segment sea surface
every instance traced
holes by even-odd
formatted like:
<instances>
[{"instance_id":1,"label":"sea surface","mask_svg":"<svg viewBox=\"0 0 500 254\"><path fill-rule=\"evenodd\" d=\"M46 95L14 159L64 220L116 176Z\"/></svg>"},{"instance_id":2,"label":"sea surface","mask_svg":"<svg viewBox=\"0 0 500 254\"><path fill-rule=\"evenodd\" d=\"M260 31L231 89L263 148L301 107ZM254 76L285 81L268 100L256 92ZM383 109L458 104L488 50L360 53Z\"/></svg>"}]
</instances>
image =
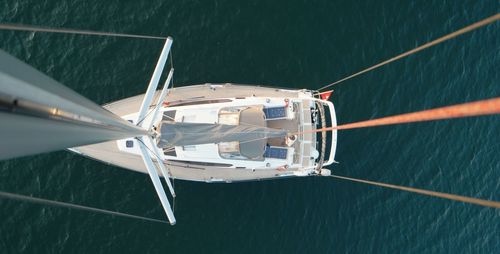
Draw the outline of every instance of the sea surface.
<instances>
[{"instance_id":1,"label":"sea surface","mask_svg":"<svg viewBox=\"0 0 500 254\"><path fill-rule=\"evenodd\" d=\"M216 185L175 180L177 225L171 226L87 212L0 199L0 253L500 253L500 210L328 178L309 177ZM226 82L295 88L316 89L417 46L499 12L499 1L438 0L418 1L242 1L228 0L210 1L192 0L172 1L150 0L121 1L115 0L28 0L24 1L2 0L0 4L0 23L20 23L40 26L167 36L173 36L173 64L176 70L174 80L176 86L213 82ZM484 116L471 118L343 131L339 133L336 160L341 162L330 167L334 174L500 201L500 116ZM335 102L339 124L500 96L500 21L337 85L331 101ZM153 40L6 31L0 30L0 48L97 103L101 104L144 93L162 47L162 41ZM0 162L0 190L156 218L164 218L164 214L148 176L100 163L66 151L61 151Z\"/></svg>"}]
</instances>

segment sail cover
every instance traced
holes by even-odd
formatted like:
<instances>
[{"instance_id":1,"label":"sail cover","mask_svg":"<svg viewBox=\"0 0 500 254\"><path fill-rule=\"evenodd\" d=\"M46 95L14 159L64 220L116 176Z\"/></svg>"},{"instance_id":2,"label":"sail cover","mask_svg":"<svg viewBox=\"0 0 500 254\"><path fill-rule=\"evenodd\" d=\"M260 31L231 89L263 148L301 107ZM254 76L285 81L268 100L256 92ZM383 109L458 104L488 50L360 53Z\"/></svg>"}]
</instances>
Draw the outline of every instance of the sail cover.
<instances>
[{"instance_id":1,"label":"sail cover","mask_svg":"<svg viewBox=\"0 0 500 254\"><path fill-rule=\"evenodd\" d=\"M241 154L249 158L255 158L261 156L264 152L264 148L267 143L267 138L271 138L286 137L288 131L246 124L236 125L197 123L180 123L163 121L161 125L161 135L158 146L162 148L173 146L186 146L203 144L229 142L239 142L240 150Z\"/></svg>"}]
</instances>

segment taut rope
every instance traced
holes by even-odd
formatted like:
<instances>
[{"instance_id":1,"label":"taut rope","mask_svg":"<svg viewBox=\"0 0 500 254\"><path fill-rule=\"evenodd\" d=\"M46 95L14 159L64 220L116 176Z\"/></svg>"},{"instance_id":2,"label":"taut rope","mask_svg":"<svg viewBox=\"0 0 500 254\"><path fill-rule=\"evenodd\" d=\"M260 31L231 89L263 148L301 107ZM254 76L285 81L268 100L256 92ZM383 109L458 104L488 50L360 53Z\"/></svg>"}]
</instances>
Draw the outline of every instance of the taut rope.
<instances>
[{"instance_id":1,"label":"taut rope","mask_svg":"<svg viewBox=\"0 0 500 254\"><path fill-rule=\"evenodd\" d=\"M91 35L106 36L121 37L134 38L149 39L166 40L168 37L154 36L144 35L128 34L122 33L104 32L84 30L73 29L57 28L53 28L34 26L18 24L12 24L0 23L0 29L9 30L25 31L38 32L46 32L59 33L74 34Z\"/></svg>"},{"instance_id":2,"label":"taut rope","mask_svg":"<svg viewBox=\"0 0 500 254\"><path fill-rule=\"evenodd\" d=\"M383 187L393 189L410 192L416 193L424 195L436 197L473 204L483 206L495 208L500 208L500 202L468 197L459 195L445 193L427 190L409 187L401 186L390 184L372 181L353 178L342 176L334 175L329 176L331 177L361 183Z\"/></svg>"},{"instance_id":3,"label":"taut rope","mask_svg":"<svg viewBox=\"0 0 500 254\"><path fill-rule=\"evenodd\" d=\"M169 223L166 221L151 218L134 215L118 212L112 211L96 208L63 202L44 199L17 194L5 192L0 191L0 197L16 200L24 201L28 202L59 207L63 207L67 208L80 210L93 212L98 213L123 217L148 221L152 222L163 223Z\"/></svg>"},{"instance_id":4,"label":"taut rope","mask_svg":"<svg viewBox=\"0 0 500 254\"><path fill-rule=\"evenodd\" d=\"M472 31L476 29L494 22L500 19L500 13L499 13L492 16L470 25L452 33L446 35L416 48L411 50L389 59L373 66L351 75L321 88L318 90L323 90L337 84L372 70L392 62L410 55L448 40L468 32Z\"/></svg>"},{"instance_id":5,"label":"taut rope","mask_svg":"<svg viewBox=\"0 0 500 254\"><path fill-rule=\"evenodd\" d=\"M485 115L500 114L500 97L496 98L461 104L443 107L398 115L363 121L324 128L294 133L291 134L314 133L324 131L342 130L349 129L370 127L377 126L398 124L436 120L467 117Z\"/></svg>"}]
</instances>

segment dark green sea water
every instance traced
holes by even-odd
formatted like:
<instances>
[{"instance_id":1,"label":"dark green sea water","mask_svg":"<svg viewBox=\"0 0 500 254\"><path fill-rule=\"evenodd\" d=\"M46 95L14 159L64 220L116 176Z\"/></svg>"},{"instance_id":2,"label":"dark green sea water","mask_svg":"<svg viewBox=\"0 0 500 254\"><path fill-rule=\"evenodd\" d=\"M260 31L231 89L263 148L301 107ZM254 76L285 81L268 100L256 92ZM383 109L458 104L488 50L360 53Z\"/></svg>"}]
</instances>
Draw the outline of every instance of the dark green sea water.
<instances>
[{"instance_id":1,"label":"dark green sea water","mask_svg":"<svg viewBox=\"0 0 500 254\"><path fill-rule=\"evenodd\" d=\"M175 207L178 223L173 227L128 219L0 199L0 253L500 253L500 211L492 209L326 178L314 177L230 184L210 184L175 181L177 196ZM228 82L315 89L428 41L499 12L498 1L226 1L115 1L40 0L24 1L0 1L0 22L21 23L53 27L172 36L176 86L210 82ZM345 131L339 133L337 159L341 163L330 168L337 174L500 201L500 116L483 117ZM469 101L500 96L500 23L498 22L338 85L332 99L336 105L339 123L344 123ZM24 61L94 101L101 104L144 92L162 46L162 41L53 34L0 31L0 48ZM159 218L164 215L148 176L124 170L62 151L0 162L0 190Z\"/></svg>"}]
</instances>

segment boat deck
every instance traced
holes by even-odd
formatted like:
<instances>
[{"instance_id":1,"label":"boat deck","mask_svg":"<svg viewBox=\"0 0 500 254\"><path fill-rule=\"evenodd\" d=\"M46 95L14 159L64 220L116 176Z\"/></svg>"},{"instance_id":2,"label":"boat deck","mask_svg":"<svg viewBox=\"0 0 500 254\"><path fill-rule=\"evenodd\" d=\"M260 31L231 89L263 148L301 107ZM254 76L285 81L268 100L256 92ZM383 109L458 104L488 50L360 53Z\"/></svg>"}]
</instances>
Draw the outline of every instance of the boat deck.
<instances>
[{"instance_id":1,"label":"boat deck","mask_svg":"<svg viewBox=\"0 0 500 254\"><path fill-rule=\"evenodd\" d=\"M196 181L215 182L226 182L252 180L266 179L293 175L292 168L286 170L268 169L241 169L206 166L195 166L178 162L167 162L166 164L170 170L172 178ZM273 88L228 84L205 84L193 86L175 88L170 91L166 101L174 101L196 99L230 97L245 97L249 96L266 97L275 97L298 98L299 94L298 90L284 90ZM137 155L124 153L118 150L116 141L112 141L103 143L73 148L72 150L88 157L113 165L143 173L147 173L141 157ZM104 105L105 108L118 115L122 116L136 112L140 106L144 95L138 95ZM280 121L273 124L284 124L292 131L300 131L298 120L272 120L268 122L272 128L273 121ZM306 159L310 160L309 152L311 148L310 145L304 147L304 152ZM309 118L307 123L311 123L310 114L304 114ZM313 140L312 137L302 137L311 139L308 140ZM311 128L310 124L305 127Z\"/></svg>"}]
</instances>

